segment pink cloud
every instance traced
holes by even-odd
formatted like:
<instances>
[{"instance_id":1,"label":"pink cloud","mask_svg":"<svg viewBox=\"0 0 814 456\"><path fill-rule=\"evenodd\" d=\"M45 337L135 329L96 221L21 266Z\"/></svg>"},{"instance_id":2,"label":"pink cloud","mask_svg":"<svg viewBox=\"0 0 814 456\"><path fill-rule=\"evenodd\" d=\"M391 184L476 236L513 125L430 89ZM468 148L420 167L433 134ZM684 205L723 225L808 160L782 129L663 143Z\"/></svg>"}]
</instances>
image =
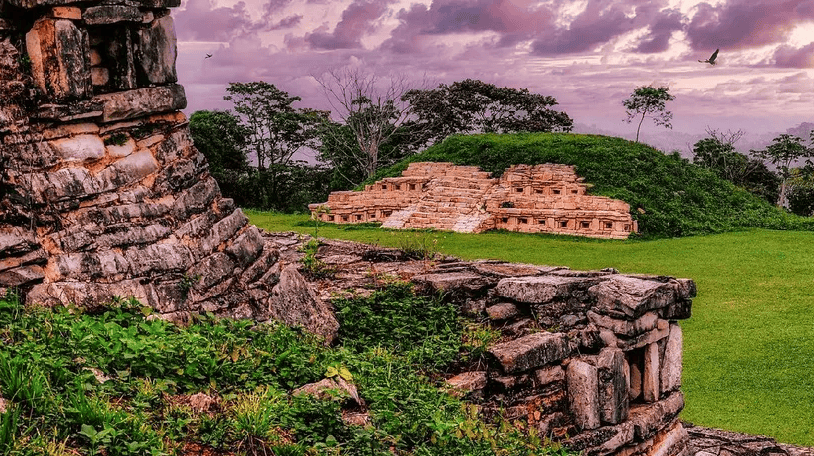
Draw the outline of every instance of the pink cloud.
<instances>
[{"instance_id":1,"label":"pink cloud","mask_svg":"<svg viewBox=\"0 0 814 456\"><path fill-rule=\"evenodd\" d=\"M800 48L795 48L791 46L784 45L779 47L775 52L773 58L775 67L784 68L814 68L814 43Z\"/></svg>"},{"instance_id":2,"label":"pink cloud","mask_svg":"<svg viewBox=\"0 0 814 456\"><path fill-rule=\"evenodd\" d=\"M328 50L358 48L362 47L360 39L372 30L375 22L388 10L387 6L390 1L374 0L356 0L342 13L342 17L332 33L327 33L322 27L306 35L305 39L313 48Z\"/></svg>"},{"instance_id":3,"label":"pink cloud","mask_svg":"<svg viewBox=\"0 0 814 456\"><path fill-rule=\"evenodd\" d=\"M708 51L718 48L727 49L743 49L784 42L787 35L798 23L814 20L814 7L811 0L731 0L716 7L704 2L698 5L687 28L687 35L693 49Z\"/></svg>"}]
</instances>

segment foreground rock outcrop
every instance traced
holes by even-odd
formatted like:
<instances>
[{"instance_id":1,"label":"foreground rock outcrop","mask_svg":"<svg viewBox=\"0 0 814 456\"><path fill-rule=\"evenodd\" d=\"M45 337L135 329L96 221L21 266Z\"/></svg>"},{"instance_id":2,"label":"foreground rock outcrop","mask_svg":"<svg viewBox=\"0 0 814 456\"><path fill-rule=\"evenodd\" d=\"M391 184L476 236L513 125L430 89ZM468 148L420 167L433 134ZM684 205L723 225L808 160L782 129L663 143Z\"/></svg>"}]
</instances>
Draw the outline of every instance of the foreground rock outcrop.
<instances>
[{"instance_id":1,"label":"foreground rock outcrop","mask_svg":"<svg viewBox=\"0 0 814 456\"><path fill-rule=\"evenodd\" d=\"M487 348L487 363L459 367L447 381L453 390L478 404L487 416L500 414L508 419L535 428L542 435L564 442L567 446L588 455L689 455L689 438L678 417L685 403L680 389L682 365L682 332L677 320L689 318L696 289L691 280L659 276L625 275L613 270L580 272L561 267L511 264L497 261L463 262L455 259L411 260L404 252L366 246L348 242L324 240L316 256L332 273L332 278L313 281L324 300L336 295L363 294L393 279L412 281L418 293L444 296L464 313L501 333L501 339ZM295 255L297 248L279 248L282 256Z\"/></svg>"},{"instance_id":2,"label":"foreground rock outcrop","mask_svg":"<svg viewBox=\"0 0 814 456\"><path fill-rule=\"evenodd\" d=\"M187 106L183 88L175 82L176 37L169 7L179 6L176 0L120 3L77 3L66 0L13 0L0 4L0 93L5 101L0 109L0 288L16 287L29 301L51 305L72 303L90 307L116 297L134 297L155 308L162 317L181 321L192 312L211 312L217 315L263 320L273 318L304 326L331 341L339 326L324 302L314 295L295 268L280 263L275 244L267 239L230 200L223 198L202 154L193 147L186 118L179 110Z\"/></svg>"}]
</instances>

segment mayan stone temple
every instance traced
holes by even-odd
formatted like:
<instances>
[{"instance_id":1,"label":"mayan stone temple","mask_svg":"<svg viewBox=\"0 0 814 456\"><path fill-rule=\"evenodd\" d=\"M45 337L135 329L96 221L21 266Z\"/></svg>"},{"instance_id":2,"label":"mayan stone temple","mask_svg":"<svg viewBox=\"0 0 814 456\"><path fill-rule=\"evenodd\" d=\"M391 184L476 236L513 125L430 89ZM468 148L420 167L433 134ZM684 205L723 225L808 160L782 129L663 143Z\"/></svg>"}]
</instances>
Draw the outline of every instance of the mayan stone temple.
<instances>
[{"instance_id":1,"label":"mayan stone temple","mask_svg":"<svg viewBox=\"0 0 814 456\"><path fill-rule=\"evenodd\" d=\"M516 165L506 170L500 178L492 178L489 174L471 166L457 166L450 163L419 162L410 164L400 177L386 178L366 187L362 192L333 192L326 203L309 205L309 209L323 221L343 224L348 223L381 222L383 227L400 229L415 228L431 228L476 234L493 228L532 233L545 232L603 238L624 239L638 230L637 222L631 218L629 205L622 201L587 194L587 187L576 174L572 166L551 164L539 165Z\"/></svg>"}]
</instances>

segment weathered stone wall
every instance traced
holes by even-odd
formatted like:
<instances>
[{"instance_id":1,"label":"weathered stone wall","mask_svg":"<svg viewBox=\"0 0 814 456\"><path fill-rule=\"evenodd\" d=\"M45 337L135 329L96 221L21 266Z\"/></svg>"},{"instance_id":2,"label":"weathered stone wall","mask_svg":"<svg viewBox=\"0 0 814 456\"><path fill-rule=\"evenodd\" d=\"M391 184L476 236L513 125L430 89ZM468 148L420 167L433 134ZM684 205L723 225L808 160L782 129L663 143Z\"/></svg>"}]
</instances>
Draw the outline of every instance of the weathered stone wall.
<instances>
[{"instance_id":1,"label":"weathered stone wall","mask_svg":"<svg viewBox=\"0 0 814 456\"><path fill-rule=\"evenodd\" d=\"M549 164L541 165L514 165L499 178L492 178L489 174L471 166L457 166L450 163L419 162L410 164L401 177L387 178L367 186L363 192L333 192L326 203L309 205L311 211L327 222L340 223L382 222L386 228L431 228L461 232L480 232L496 228L530 233L543 232L621 239L638 230L638 226L631 216L628 205L622 201L587 194L587 187L575 173L573 166Z\"/></svg>"},{"instance_id":2,"label":"weathered stone wall","mask_svg":"<svg viewBox=\"0 0 814 456\"><path fill-rule=\"evenodd\" d=\"M467 314L502 333L501 339L487 348L488 362L458 367L446 381L469 400L478 403L486 416L502 412L504 417L537 429L541 433L588 455L688 455L688 437L678 417L685 403L680 389L682 366L682 332L677 320L689 318L696 289L692 280L658 276L627 275L611 270L580 272L566 268L515 264L493 261L464 262L453 259L410 261L400 251L379 249L349 242L325 240L316 257L337 270L334 278L314 283L324 298L353 291L366 294L382 280L395 277L413 282L418 292L434 295L440 293ZM282 256L297 257L293 248L280 250Z\"/></svg>"},{"instance_id":3,"label":"weathered stone wall","mask_svg":"<svg viewBox=\"0 0 814 456\"><path fill-rule=\"evenodd\" d=\"M277 318L291 324L300 324L330 340L338 327L326 304L313 294L294 266L279 263L277 250L230 200L223 198L203 156L193 146L185 116L179 110L187 104L182 86L177 85L175 32L168 7L178 6L178 0L160 0L117 2L73 2L69 0L10 0L0 4L0 95L5 99L0 112L0 288L17 287L30 302L92 306L116 297L136 297L167 319L184 319L191 312L208 312L236 317Z\"/></svg>"}]
</instances>

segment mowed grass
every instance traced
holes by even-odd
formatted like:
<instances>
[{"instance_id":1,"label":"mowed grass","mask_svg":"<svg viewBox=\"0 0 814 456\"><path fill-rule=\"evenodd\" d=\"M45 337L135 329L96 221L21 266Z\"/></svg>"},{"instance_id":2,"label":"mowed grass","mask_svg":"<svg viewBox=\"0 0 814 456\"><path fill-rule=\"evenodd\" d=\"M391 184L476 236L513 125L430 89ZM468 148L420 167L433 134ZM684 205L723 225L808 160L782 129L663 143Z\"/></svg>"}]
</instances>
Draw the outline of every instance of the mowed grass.
<instances>
[{"instance_id":1,"label":"mowed grass","mask_svg":"<svg viewBox=\"0 0 814 456\"><path fill-rule=\"evenodd\" d=\"M371 227L344 227L320 224L319 236L395 247L422 246L466 259L494 258L515 262L567 266L580 270L613 267L624 273L646 273L692 278L698 286L698 297L694 300L692 318L681 323L685 333L683 390L687 399L682 418L695 424L775 437L782 442L814 446L814 232L752 230L714 235L646 241L607 241L556 236L499 232L474 235L442 232L400 232ZM247 211L252 223L271 231L294 231L314 235L314 227L306 215L284 215Z\"/></svg>"}]
</instances>

